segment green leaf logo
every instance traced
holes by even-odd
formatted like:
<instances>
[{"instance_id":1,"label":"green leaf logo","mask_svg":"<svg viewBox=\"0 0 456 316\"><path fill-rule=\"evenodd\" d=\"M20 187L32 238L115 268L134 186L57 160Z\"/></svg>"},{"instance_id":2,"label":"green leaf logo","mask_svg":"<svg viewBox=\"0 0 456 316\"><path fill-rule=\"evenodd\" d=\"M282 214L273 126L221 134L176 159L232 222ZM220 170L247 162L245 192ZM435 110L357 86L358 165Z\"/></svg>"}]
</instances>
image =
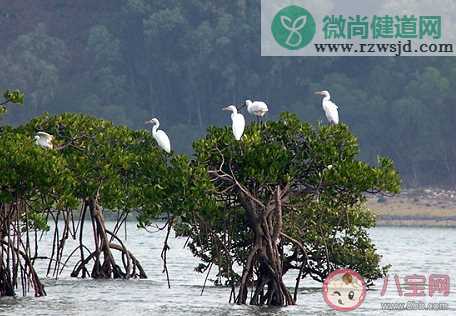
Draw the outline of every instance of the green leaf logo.
<instances>
[{"instance_id":1,"label":"green leaf logo","mask_svg":"<svg viewBox=\"0 0 456 316\"><path fill-rule=\"evenodd\" d=\"M311 14L305 9L299 6L291 5L280 10L273 19L271 30L274 37L278 44L283 47L290 50L297 50L303 48L311 42L316 32L316 26L315 21Z\"/></svg>"}]
</instances>

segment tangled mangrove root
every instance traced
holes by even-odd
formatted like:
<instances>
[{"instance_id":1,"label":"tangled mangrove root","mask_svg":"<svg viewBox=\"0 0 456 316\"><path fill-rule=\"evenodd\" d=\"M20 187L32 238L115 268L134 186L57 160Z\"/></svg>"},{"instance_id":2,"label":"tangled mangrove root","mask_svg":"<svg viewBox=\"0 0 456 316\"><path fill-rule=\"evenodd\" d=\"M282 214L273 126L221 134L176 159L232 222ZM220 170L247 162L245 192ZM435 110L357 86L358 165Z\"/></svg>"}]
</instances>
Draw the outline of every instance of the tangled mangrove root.
<instances>
[{"instance_id":1,"label":"tangled mangrove root","mask_svg":"<svg viewBox=\"0 0 456 316\"><path fill-rule=\"evenodd\" d=\"M89 199L84 203L79 224L79 244L77 248L72 251L70 257L79 251L80 257L71 274L72 277L80 277L85 278L90 275L93 279L99 279L120 278L124 279L135 278L147 278L146 274L139 261L126 247L122 241L117 235L121 225L126 221L127 214L119 218L113 231L107 230L102 213L96 199ZM87 212L91 220L94 239L95 250L91 251L83 242L84 228L84 222ZM120 252L122 264L120 266L116 261L111 250L115 250ZM90 273L88 266L92 261L92 268Z\"/></svg>"},{"instance_id":2,"label":"tangled mangrove root","mask_svg":"<svg viewBox=\"0 0 456 316\"><path fill-rule=\"evenodd\" d=\"M282 229L282 210L281 191L278 185L275 192L275 203L269 206L262 212L257 212L251 209L249 210L254 234L254 244L251 248L244 267L241 279L238 296L235 300L237 304L247 304L248 284L255 284L255 289L250 301L251 305L265 305L279 306L294 305L295 301L286 287L283 281L283 271L282 252L279 246ZM255 281L253 277L255 271L256 277ZM248 195L243 198L249 199Z\"/></svg>"},{"instance_id":3,"label":"tangled mangrove root","mask_svg":"<svg viewBox=\"0 0 456 316\"><path fill-rule=\"evenodd\" d=\"M20 219L22 205L19 203L0 204L0 297L5 296L16 296L15 290L19 288L19 283L24 296L32 288L36 297L47 295L44 288L34 268L32 256L31 233L33 232L29 229L27 221L23 226ZM36 254L36 243L34 251Z\"/></svg>"}]
</instances>

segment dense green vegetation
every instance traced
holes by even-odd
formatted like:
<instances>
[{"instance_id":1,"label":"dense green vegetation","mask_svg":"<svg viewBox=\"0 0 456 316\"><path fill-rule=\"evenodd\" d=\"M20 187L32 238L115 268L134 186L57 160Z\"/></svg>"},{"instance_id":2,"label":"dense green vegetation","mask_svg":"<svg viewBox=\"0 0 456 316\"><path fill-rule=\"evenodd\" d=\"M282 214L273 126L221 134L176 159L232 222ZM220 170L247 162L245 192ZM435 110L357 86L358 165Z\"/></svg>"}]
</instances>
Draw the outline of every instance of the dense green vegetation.
<instances>
[{"instance_id":1,"label":"dense green vegetation","mask_svg":"<svg viewBox=\"0 0 456 316\"><path fill-rule=\"evenodd\" d=\"M296 302L297 291L292 295L282 281L282 276L294 269L299 271L296 290L302 277L311 277L321 283L333 269L344 267L359 271L368 282L384 276L388 268L379 266L380 258L367 234L367 229L375 225L374 216L364 208L365 194L382 192L397 193L399 189L399 177L390 160L379 157L378 167L372 167L356 159L359 151L357 141L345 125L321 126L313 128L297 119L295 115L283 114L279 121L250 125L240 143L234 139L230 128L210 128L206 137L194 143L195 161L174 165L172 177L160 183L165 199L154 198L153 201L165 201L159 206L173 209L168 225L174 225L178 235L189 237L188 247L202 262L196 269L201 272L210 271L213 265L218 268L218 283L232 286L231 300L239 304L246 304L248 296L250 304L261 305L290 305ZM140 221L145 225L161 210L157 208L141 210ZM253 293L248 295L249 288L253 284ZM241 275L237 269L238 265L243 268ZM175 185L175 176L180 185Z\"/></svg>"},{"instance_id":2,"label":"dense green vegetation","mask_svg":"<svg viewBox=\"0 0 456 316\"><path fill-rule=\"evenodd\" d=\"M0 190L0 296L13 295L19 283L24 293L31 284L36 296L46 295L33 267L36 260L42 257L49 260L47 276L58 277L71 256L79 259L71 273L72 277L113 278L147 277L139 261L126 247L117 234L130 212L142 208L147 197L141 191L149 185L156 186L156 179L150 179L141 170L151 169L166 176L166 157L156 146L151 134L145 131L137 132L123 126L114 126L111 122L80 114L65 113L57 116L42 115L17 128L5 127L0 134ZM38 232L50 230L52 224L52 252L43 257L38 255ZM36 143L33 137L38 131L48 131L55 136L53 143L54 149L43 148ZM68 239L77 240L77 247L70 250L69 258L62 256ZM104 216L107 212L116 215L117 220L113 228L106 226ZM92 237L92 242L83 237L88 234ZM114 251L121 254L114 256Z\"/></svg>"},{"instance_id":3,"label":"dense green vegetation","mask_svg":"<svg viewBox=\"0 0 456 316\"><path fill-rule=\"evenodd\" d=\"M144 203L144 196L141 191L151 180L141 172L148 169L156 170L166 163L166 159L156 146L155 142L149 132L143 130L137 132L123 126L115 126L111 122L80 114L65 113L57 116L42 115L16 130L26 135L32 135L37 131L47 131L56 137L54 144L57 154L67 163L61 172L67 172L71 175L67 181L71 186L71 191L66 194L66 199L77 202L69 205L57 205L53 206L57 213L74 212L75 206L80 209L79 245L76 249L80 255L80 261L73 271L72 276L100 278L115 278L146 277L139 262L128 250L117 236L121 224L131 211L141 208ZM106 227L103 214L105 208L117 214L118 222L113 231ZM84 230L93 228L93 245L86 245L83 241ZM123 268L117 263L111 249L121 251ZM83 221L86 217L92 221L92 227L84 227ZM88 266L94 260L91 272ZM56 248L64 248L59 243Z\"/></svg>"},{"instance_id":4,"label":"dense green vegetation","mask_svg":"<svg viewBox=\"0 0 456 316\"><path fill-rule=\"evenodd\" d=\"M207 125L223 125L229 120L220 110L221 106L241 102L247 98L264 100L269 103L272 118L285 111L297 113L299 117L314 124L324 119L319 98L312 93L316 90L330 89L336 103L340 105L341 119L360 140L362 159L374 164L378 154L392 157L407 185L456 185L456 145L452 131L456 114L454 91L456 80L456 62L450 58L264 58L260 56L260 0L213 1L193 0L130 0L70 1L44 0L31 2L21 1L0 3L0 24L6 39L0 51L0 87L14 86L23 89L27 95L27 111L13 110L5 119L11 123L23 122L45 111L56 113L67 111L87 113L135 128L141 127L146 118L159 117L163 127L170 135L174 148L181 152L191 153L190 139L203 135Z\"/></svg>"},{"instance_id":5,"label":"dense green vegetation","mask_svg":"<svg viewBox=\"0 0 456 316\"><path fill-rule=\"evenodd\" d=\"M41 115L16 128L4 127L0 133L0 169L5 170L0 177L0 296L12 296L20 283L24 294L30 285L37 297L47 294L34 268L35 261L42 257L48 260L47 276L58 277L71 257L79 258L70 275L74 277L115 278L147 277L140 262L125 246L118 233L130 212L137 211L139 226L145 228L157 227L153 222L162 213L168 213L168 221L161 229L167 229L162 255L165 273L170 230L174 228L179 236L188 237L187 246L202 262L196 269L201 272L210 271L214 264L219 270L217 283L232 286L231 299L239 304L246 304L250 284L257 284L249 304L286 305L295 304L297 291L292 295L281 279L289 270L299 270L296 289L301 279L309 276L321 283L332 270L341 267L348 267L358 271L369 281L382 277L388 268L379 266L380 258L366 233L375 223L374 217L364 208L365 193L398 192L400 179L390 160L380 157L376 168L357 160L359 151L357 141L345 125L319 125L315 127L301 121L294 115L283 113L279 120L249 125L241 141L235 141L230 128L209 128L207 136L194 143L195 157L192 161L183 155L169 154L159 149L148 130L135 131L126 127L82 114L65 113L57 116ZM52 229L53 244L51 253L43 256L39 250L38 233ZM38 131L47 131L54 136L52 149L41 147L33 137ZM23 94L19 91L7 91L4 104L23 102ZM117 220L112 230L105 222L106 213L117 213ZM68 239L76 240L77 247L70 250L69 257L63 256ZM244 268L240 275L237 266Z\"/></svg>"}]
</instances>

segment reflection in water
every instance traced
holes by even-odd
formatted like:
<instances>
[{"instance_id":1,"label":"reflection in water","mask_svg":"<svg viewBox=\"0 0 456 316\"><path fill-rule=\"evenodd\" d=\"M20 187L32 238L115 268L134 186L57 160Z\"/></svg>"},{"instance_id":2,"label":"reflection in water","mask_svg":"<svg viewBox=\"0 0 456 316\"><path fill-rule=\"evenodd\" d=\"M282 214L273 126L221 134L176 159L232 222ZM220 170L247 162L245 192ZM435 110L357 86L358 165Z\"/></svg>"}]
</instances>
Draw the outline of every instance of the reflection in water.
<instances>
[{"instance_id":1,"label":"reflection in water","mask_svg":"<svg viewBox=\"0 0 456 316\"><path fill-rule=\"evenodd\" d=\"M249 306L228 305L229 289L214 287L208 283L203 296L200 295L204 277L193 270L197 263L188 250L183 249L184 240L172 239L168 262L171 281L171 289L167 288L166 279L162 272L160 257L163 236L159 233L151 234L136 229L136 223L129 223L128 246L141 261L149 278L145 280L107 280L100 281L69 278L72 265L68 266L59 280L49 279L44 280L48 296L43 298L24 297L0 299L0 315L128 315L229 315L319 315L335 315L322 299L321 284L308 280L302 281L298 305L285 308L261 308ZM427 296L423 299L398 297L394 283L389 285L385 296L381 297L382 280L378 281L374 289L368 291L366 299L362 306L349 315L434 315L430 312L402 311L403 312L382 311L380 303L388 302L427 301L448 303L451 311L433 312L437 315L456 315L455 275L453 262L456 257L456 235L453 229L429 228L396 228L380 227L371 231L371 235L383 257L384 264L393 264L391 275L397 274L402 278L410 274L420 274L428 277L431 273L450 274L452 285L450 296L431 299ZM52 246L46 241L52 240L50 235L40 244L43 253ZM45 275L47 262L40 262L38 270L40 275ZM290 286L295 276L289 275ZM67 252L72 250L69 246Z\"/></svg>"}]
</instances>

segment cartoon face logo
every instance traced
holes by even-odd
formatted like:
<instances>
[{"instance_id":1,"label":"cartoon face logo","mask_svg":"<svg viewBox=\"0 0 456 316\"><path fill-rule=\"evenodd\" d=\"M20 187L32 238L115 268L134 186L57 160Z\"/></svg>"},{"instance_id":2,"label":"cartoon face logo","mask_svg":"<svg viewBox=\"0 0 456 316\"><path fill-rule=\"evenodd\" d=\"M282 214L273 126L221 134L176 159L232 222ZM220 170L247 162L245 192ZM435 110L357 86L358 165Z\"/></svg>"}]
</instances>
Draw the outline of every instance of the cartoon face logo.
<instances>
[{"instance_id":1,"label":"cartoon face logo","mask_svg":"<svg viewBox=\"0 0 456 316\"><path fill-rule=\"evenodd\" d=\"M359 307L364 301L366 294L366 286L362 277L355 271L348 269L338 269L328 275L323 284L323 296L326 303L335 310L340 311L352 311Z\"/></svg>"}]
</instances>

